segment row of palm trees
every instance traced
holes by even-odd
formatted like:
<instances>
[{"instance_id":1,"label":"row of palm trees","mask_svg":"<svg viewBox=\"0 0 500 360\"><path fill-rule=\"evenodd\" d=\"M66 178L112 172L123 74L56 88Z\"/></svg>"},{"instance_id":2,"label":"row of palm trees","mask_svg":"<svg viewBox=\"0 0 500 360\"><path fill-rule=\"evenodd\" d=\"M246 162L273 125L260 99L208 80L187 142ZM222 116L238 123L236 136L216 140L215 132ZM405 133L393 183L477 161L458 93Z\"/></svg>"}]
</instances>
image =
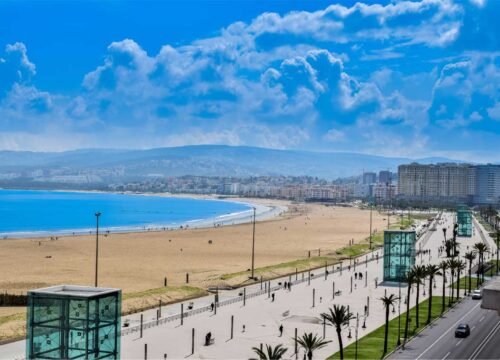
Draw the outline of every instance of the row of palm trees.
<instances>
[{"instance_id":1,"label":"row of palm trees","mask_svg":"<svg viewBox=\"0 0 500 360\"><path fill-rule=\"evenodd\" d=\"M426 323L430 324L432 317L432 299L436 276L442 276L444 279L442 287L442 314L446 308L445 300L446 296L446 276L449 272L450 284L453 284L456 276L456 296L454 286L450 286L449 307L455 298L459 299L460 279L461 272L468 267L469 280L468 285L468 292L471 293L472 262L478 257L479 261L478 269L484 269L484 256L488 249L484 243L476 243L471 251L463 255L467 262L454 257L443 261L439 264L419 265L414 265L407 273L404 281L407 285L406 308L406 315L404 333L404 343L408 339L410 316L410 299L412 287L416 286L415 310L416 314L415 324L418 329L420 325L420 315L419 311L420 289L428 278L428 289L429 299ZM335 328L338 340L340 360L344 358L342 335L342 330L349 326L349 322L355 318L354 314L350 312L348 307L341 305L335 305L326 313L322 313L321 318L326 324ZM304 356L311 360L315 351L325 346L330 342L312 333L304 333L296 342L304 351ZM388 348L389 320L391 307L394 308L396 303L402 299L392 294L380 298L385 308L385 325L383 351L386 355ZM264 349L253 347L254 351L261 360L281 359L288 350L280 344L274 347L267 344ZM484 271L478 271L478 285L484 281Z\"/></svg>"}]
</instances>

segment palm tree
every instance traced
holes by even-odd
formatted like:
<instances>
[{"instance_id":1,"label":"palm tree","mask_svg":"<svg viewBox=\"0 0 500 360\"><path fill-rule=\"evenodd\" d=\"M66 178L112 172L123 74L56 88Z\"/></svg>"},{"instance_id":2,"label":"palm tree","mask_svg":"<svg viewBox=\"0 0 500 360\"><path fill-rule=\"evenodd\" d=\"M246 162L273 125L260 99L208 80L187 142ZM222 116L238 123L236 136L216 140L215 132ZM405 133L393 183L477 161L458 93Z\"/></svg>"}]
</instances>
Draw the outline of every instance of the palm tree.
<instances>
[{"instance_id":1,"label":"palm tree","mask_svg":"<svg viewBox=\"0 0 500 360\"><path fill-rule=\"evenodd\" d=\"M446 257L452 257L453 255L453 251L454 243L452 239L449 239L445 241L445 245Z\"/></svg>"},{"instance_id":2,"label":"palm tree","mask_svg":"<svg viewBox=\"0 0 500 360\"><path fill-rule=\"evenodd\" d=\"M450 271L450 285L451 295L448 302L448 306L451 306L454 296L454 277L456 265L456 263L454 259L450 259L446 261L448 262L448 267Z\"/></svg>"},{"instance_id":3,"label":"palm tree","mask_svg":"<svg viewBox=\"0 0 500 360\"><path fill-rule=\"evenodd\" d=\"M479 257L478 276L479 279L479 274L481 274L481 285L483 281L484 283L484 255L488 250L488 248L486 244L482 243L476 243L474 246L474 250L478 253Z\"/></svg>"},{"instance_id":4,"label":"palm tree","mask_svg":"<svg viewBox=\"0 0 500 360\"><path fill-rule=\"evenodd\" d=\"M456 294L457 300L459 299L460 281L460 274L466 267L466 263L463 261L459 259L457 259L456 262L457 280L457 289Z\"/></svg>"},{"instance_id":5,"label":"palm tree","mask_svg":"<svg viewBox=\"0 0 500 360\"><path fill-rule=\"evenodd\" d=\"M349 312L348 308L344 305L338 306L340 305L334 305L333 309L329 307L329 313L322 313L321 317L325 319L331 326L335 327L337 333L339 344L340 359L343 360L343 346L341 333L342 327L348 324L350 320L354 319L353 313Z\"/></svg>"},{"instance_id":6,"label":"palm tree","mask_svg":"<svg viewBox=\"0 0 500 360\"><path fill-rule=\"evenodd\" d=\"M429 298L428 309L427 324L429 324L431 320L432 302L432 297L433 281L435 276L440 274L439 271L440 270L439 266L438 266L434 264L430 264L426 266L426 271L428 278L429 276Z\"/></svg>"},{"instance_id":7,"label":"palm tree","mask_svg":"<svg viewBox=\"0 0 500 360\"><path fill-rule=\"evenodd\" d=\"M325 347L325 346L332 341L327 341L322 339L315 334L311 333L304 333L301 337L297 339L297 343L303 348L309 360L312 360L313 356L313 352L318 349Z\"/></svg>"},{"instance_id":8,"label":"palm tree","mask_svg":"<svg viewBox=\"0 0 500 360\"><path fill-rule=\"evenodd\" d=\"M409 319L410 309L410 299L411 287L413 284L415 280L415 275L413 269L410 269L406 275L405 280L407 284L407 288L406 307L407 307L406 312L405 328L404 339L404 344L406 343L408 336Z\"/></svg>"},{"instance_id":9,"label":"palm tree","mask_svg":"<svg viewBox=\"0 0 500 360\"><path fill-rule=\"evenodd\" d=\"M416 326L418 329L419 325L419 296L420 286L427 275L426 272L426 267L422 265L415 265L413 268L416 286L417 286L416 290Z\"/></svg>"},{"instance_id":10,"label":"palm tree","mask_svg":"<svg viewBox=\"0 0 500 360\"><path fill-rule=\"evenodd\" d=\"M280 344L274 347L271 345L265 344L266 350L264 351L259 348L255 347L252 347L252 350L256 353L260 360L277 360L281 359L286 352L288 348L284 348L282 344Z\"/></svg>"},{"instance_id":11,"label":"palm tree","mask_svg":"<svg viewBox=\"0 0 500 360\"><path fill-rule=\"evenodd\" d=\"M387 353L388 338L389 320L390 310L391 306L394 306L395 302L400 299L393 294L389 295L391 296L385 296L379 299L383 302L383 303L385 307L385 323L384 344L384 349L383 354Z\"/></svg>"},{"instance_id":12,"label":"palm tree","mask_svg":"<svg viewBox=\"0 0 500 360\"><path fill-rule=\"evenodd\" d=\"M446 272L448 268L448 262L445 260L444 260L439 264L440 272L441 270L440 274L443 278L442 291L442 313L444 313L445 309L445 300L446 280Z\"/></svg>"},{"instance_id":13,"label":"palm tree","mask_svg":"<svg viewBox=\"0 0 500 360\"><path fill-rule=\"evenodd\" d=\"M470 295L471 291L471 285L472 267L472 263L473 261L476 257L476 255L474 251L469 251L464 254L464 258L468 261L469 265L468 270L468 278L469 276L468 283L468 292Z\"/></svg>"}]
</instances>

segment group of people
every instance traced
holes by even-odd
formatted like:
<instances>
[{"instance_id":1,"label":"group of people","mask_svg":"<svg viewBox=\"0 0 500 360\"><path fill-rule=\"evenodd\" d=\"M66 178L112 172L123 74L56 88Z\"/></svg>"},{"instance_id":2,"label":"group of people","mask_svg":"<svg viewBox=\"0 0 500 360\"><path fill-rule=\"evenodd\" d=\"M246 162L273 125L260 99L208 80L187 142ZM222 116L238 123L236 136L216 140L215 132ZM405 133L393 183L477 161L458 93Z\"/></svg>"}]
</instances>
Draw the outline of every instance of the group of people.
<instances>
[{"instance_id":1,"label":"group of people","mask_svg":"<svg viewBox=\"0 0 500 360\"><path fill-rule=\"evenodd\" d=\"M289 290L290 292L292 284L291 282L284 282L284 288L285 290Z\"/></svg>"},{"instance_id":2,"label":"group of people","mask_svg":"<svg viewBox=\"0 0 500 360\"><path fill-rule=\"evenodd\" d=\"M362 272L357 272L355 273L354 274L355 280L359 280L357 279L361 280L363 279L363 275Z\"/></svg>"}]
</instances>

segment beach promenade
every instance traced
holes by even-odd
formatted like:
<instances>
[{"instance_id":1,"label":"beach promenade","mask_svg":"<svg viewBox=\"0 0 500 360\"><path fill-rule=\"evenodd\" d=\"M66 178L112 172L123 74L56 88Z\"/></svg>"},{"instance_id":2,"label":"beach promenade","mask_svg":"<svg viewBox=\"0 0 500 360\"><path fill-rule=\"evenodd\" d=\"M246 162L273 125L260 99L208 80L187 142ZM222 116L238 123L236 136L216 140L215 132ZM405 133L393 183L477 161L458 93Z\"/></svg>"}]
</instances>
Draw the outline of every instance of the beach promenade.
<instances>
[{"instance_id":1,"label":"beach promenade","mask_svg":"<svg viewBox=\"0 0 500 360\"><path fill-rule=\"evenodd\" d=\"M324 358L338 351L338 343L334 328L323 325L319 315L335 304L349 306L354 315L359 314L358 328L355 319L342 333L345 346L355 341L357 330L359 338L384 324L384 308L380 299L385 293L399 295L399 287L381 283L383 267L382 250L380 249L370 254L359 258L356 265L348 260L343 262L341 272L339 265L329 266L327 277L323 269L311 271L311 281L308 272L270 281L271 291L267 290L269 285L260 283L235 290L219 292L219 308L211 310L215 295L211 295L191 301L192 310L188 302L161 307L161 317L157 309L123 317L122 322L127 321L130 325L123 329L121 340L122 359L135 359L147 357L151 359L176 358L251 358L254 354L251 347L258 347L262 344L283 344L287 349L286 358L295 358L294 336L296 330L299 337L305 332L312 332L333 341L315 353L315 358ZM430 230L422 235L417 244L417 249L430 250L430 255L417 256L417 264L438 263L444 258L438 256L438 248L442 243L443 237L442 228L446 226L451 234L455 214L444 213L435 231ZM482 240L480 224L475 223L473 238L459 238L461 255L475 243ZM23 341L0 347L0 358L19 356L23 349ZM209 346L204 346L205 336L209 331L215 341ZM441 294L442 277L436 278L437 297ZM421 301L427 298L427 285L421 286ZM292 281L291 290L285 290L282 283ZM400 310L397 304L390 316L395 318ZM354 273L363 273L363 280L354 280ZM403 286L400 293L404 302L406 290ZM141 315L144 324L141 338L140 323ZM415 297L411 296L410 303L414 307ZM406 308L401 301L401 313ZM303 354L299 349L298 357L302 358ZM365 305L369 313L365 317ZM278 330L283 325L283 334ZM184 314L181 320L181 308ZM493 244L488 242L491 249Z\"/></svg>"}]
</instances>

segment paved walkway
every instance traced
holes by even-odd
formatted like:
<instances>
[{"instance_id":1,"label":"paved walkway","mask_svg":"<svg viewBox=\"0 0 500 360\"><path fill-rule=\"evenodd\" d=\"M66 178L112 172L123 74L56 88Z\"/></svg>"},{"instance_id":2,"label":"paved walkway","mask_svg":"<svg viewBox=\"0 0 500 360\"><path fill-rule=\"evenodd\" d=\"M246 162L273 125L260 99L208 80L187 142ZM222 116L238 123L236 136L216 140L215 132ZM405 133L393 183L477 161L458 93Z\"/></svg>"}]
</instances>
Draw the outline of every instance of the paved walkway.
<instances>
[{"instance_id":1,"label":"paved walkway","mask_svg":"<svg viewBox=\"0 0 500 360\"><path fill-rule=\"evenodd\" d=\"M296 328L299 336L306 332L312 332L322 336L324 329L319 315L334 304L349 306L351 312L360 316L358 330L359 338L384 324L384 309L380 298L386 293L399 295L398 287L381 285L383 267L382 253L379 249L379 263L374 254L368 255L369 263L349 267L348 261L343 263L342 274L337 268L328 267L329 274L325 280L324 269L312 271L310 284L307 278L308 274L291 277L294 283L290 291L277 284L290 280L288 276L271 282L275 300L258 284L246 287L248 297L243 305L242 289L220 292L220 303L231 302L227 305L218 307L216 314L208 309L214 300L214 295L193 300L193 310L199 313L186 316L181 323L180 315L181 305L177 304L162 307L158 326L156 326L157 308L142 313L143 319L148 328L143 330L142 339L139 331L132 331L140 322L140 314L123 317L130 320L130 326L121 339L122 359L144 359L146 347L148 359L179 358L247 359L255 355L251 348L266 344L282 344L289 349L284 358L295 358L294 339ZM442 245L443 237L442 227L448 227L447 234L451 234L455 215L447 212L436 223L435 230L423 235L417 245L417 249L431 249L430 255L418 256L417 263L439 263L443 258L438 257L438 247ZM338 351L338 343L334 329L326 325L325 332L326 339L333 341L315 353L315 358L324 358ZM480 230L485 231L475 223L473 238L459 238L462 256L476 242L481 241ZM23 341L0 347L0 357L5 358L24 350ZM345 346L355 340L356 321L352 321L349 328L344 329L342 334ZM205 334L210 331L215 341L211 346L204 346ZM421 301L427 298L427 285L421 288ZM354 272L363 273L363 280L354 280ZM436 290L441 289L442 280L440 276L436 280ZM397 316L400 307L396 306L390 318ZM364 319L364 310L369 305L369 315ZM341 291L341 295L333 296L334 286L336 291ZM279 331L280 324L285 329L281 337ZM358 260L361 264L367 257L362 255ZM231 339L231 320L233 316L233 335ZM404 299L406 291L403 287L401 291ZM303 352L299 351L298 357L303 358ZM185 312L189 303L184 303ZM414 295L410 304L414 306ZM194 332L194 353L193 348L193 328ZM352 336L348 339L349 329ZM402 302L401 311L405 310Z\"/></svg>"}]
</instances>

